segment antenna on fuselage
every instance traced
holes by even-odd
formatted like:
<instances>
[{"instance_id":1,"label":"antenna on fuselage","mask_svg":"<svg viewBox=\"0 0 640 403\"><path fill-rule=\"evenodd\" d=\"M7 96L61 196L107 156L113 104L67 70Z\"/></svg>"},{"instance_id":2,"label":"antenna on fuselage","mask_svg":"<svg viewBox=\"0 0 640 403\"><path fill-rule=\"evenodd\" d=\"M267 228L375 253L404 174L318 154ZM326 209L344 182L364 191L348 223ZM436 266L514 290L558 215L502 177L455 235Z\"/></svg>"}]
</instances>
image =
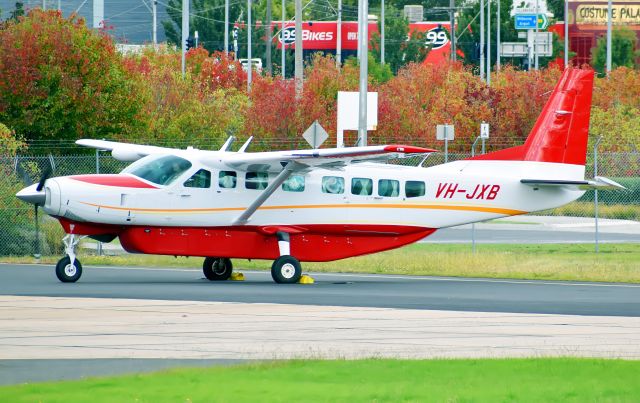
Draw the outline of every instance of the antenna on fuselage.
<instances>
[{"instance_id":1,"label":"antenna on fuselage","mask_svg":"<svg viewBox=\"0 0 640 403\"><path fill-rule=\"evenodd\" d=\"M220 151L224 152L228 151L235 140L236 139L235 136L229 136L229 137L220 149Z\"/></svg>"},{"instance_id":2,"label":"antenna on fuselage","mask_svg":"<svg viewBox=\"0 0 640 403\"><path fill-rule=\"evenodd\" d=\"M238 153L242 153L246 152L246 151L253 139L253 136L250 136L246 141L240 148L238 151Z\"/></svg>"}]
</instances>

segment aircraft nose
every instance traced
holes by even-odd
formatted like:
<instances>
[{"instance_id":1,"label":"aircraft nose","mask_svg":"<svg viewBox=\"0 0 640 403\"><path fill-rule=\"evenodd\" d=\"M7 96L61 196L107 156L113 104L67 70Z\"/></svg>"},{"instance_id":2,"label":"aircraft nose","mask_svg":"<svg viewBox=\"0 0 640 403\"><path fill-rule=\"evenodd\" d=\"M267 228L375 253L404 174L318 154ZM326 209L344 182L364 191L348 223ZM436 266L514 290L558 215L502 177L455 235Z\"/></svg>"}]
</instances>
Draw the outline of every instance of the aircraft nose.
<instances>
[{"instance_id":1,"label":"aircraft nose","mask_svg":"<svg viewBox=\"0 0 640 403\"><path fill-rule=\"evenodd\" d=\"M46 198L46 194L44 190L38 191L37 188L37 184L35 184L30 186L23 189L16 194L16 197L23 201L27 203L38 205L44 205Z\"/></svg>"}]
</instances>

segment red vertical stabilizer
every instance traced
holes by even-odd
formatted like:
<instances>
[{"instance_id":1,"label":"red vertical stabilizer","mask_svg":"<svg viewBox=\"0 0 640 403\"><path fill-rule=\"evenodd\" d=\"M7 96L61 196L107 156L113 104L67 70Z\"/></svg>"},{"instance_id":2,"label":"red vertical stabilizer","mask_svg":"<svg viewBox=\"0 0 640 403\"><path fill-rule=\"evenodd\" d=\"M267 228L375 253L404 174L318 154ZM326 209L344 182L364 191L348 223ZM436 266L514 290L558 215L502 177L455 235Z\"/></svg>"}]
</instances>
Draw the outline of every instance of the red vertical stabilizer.
<instances>
[{"instance_id":1,"label":"red vertical stabilizer","mask_svg":"<svg viewBox=\"0 0 640 403\"><path fill-rule=\"evenodd\" d=\"M594 74L593 70L583 70L570 68L565 70L530 133L524 145L501 150L472 158L478 160L514 160L548 162L584 165L586 160L586 152L588 137Z\"/></svg>"}]
</instances>

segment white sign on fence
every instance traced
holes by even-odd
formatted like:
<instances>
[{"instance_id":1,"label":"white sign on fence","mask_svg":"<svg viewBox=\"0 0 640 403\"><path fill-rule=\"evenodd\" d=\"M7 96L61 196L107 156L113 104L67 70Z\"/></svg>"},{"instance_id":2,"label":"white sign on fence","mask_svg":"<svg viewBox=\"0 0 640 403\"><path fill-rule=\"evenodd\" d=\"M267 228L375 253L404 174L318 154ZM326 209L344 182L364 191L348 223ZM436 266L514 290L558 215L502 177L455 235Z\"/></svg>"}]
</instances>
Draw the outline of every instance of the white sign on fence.
<instances>
[{"instance_id":1,"label":"white sign on fence","mask_svg":"<svg viewBox=\"0 0 640 403\"><path fill-rule=\"evenodd\" d=\"M358 130L359 120L359 92L347 92L339 91L337 102L337 147L344 147L343 131L347 130ZM367 130L376 130L378 122L378 92L368 92L367 97Z\"/></svg>"}]
</instances>

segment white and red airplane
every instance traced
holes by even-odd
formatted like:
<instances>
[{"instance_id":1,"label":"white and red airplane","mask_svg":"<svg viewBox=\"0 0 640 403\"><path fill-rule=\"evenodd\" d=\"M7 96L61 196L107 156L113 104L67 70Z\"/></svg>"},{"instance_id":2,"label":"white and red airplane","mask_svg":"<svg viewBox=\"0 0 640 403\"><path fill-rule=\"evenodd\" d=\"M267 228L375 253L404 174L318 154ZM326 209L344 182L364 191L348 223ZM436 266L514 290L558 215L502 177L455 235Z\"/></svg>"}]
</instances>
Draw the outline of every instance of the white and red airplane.
<instances>
[{"instance_id":1,"label":"white and red airplane","mask_svg":"<svg viewBox=\"0 0 640 403\"><path fill-rule=\"evenodd\" d=\"M295 283L301 278L301 261L329 261L396 248L419 240L442 228L557 207L577 199L590 187L619 187L607 178L584 179L593 79L593 71L566 69L524 145L427 168L402 166L380 163L380 159L407 153L430 153L436 150L397 145L250 153L245 152L250 140L236 152L228 151L230 140L219 151L183 150L96 140L78 140L80 145L111 151L115 158L134 162L118 175L81 175L51 178L21 190L16 196L22 200L42 206L45 212L59 220L67 234L64 239L67 254L56 266L57 277L64 282L76 282L83 271L74 251L79 239L85 235L106 243L118 237L124 250L135 253L205 257L203 271L208 280L227 280L232 272L231 258L274 260L271 271L273 279L279 283Z\"/></svg>"}]
</instances>

